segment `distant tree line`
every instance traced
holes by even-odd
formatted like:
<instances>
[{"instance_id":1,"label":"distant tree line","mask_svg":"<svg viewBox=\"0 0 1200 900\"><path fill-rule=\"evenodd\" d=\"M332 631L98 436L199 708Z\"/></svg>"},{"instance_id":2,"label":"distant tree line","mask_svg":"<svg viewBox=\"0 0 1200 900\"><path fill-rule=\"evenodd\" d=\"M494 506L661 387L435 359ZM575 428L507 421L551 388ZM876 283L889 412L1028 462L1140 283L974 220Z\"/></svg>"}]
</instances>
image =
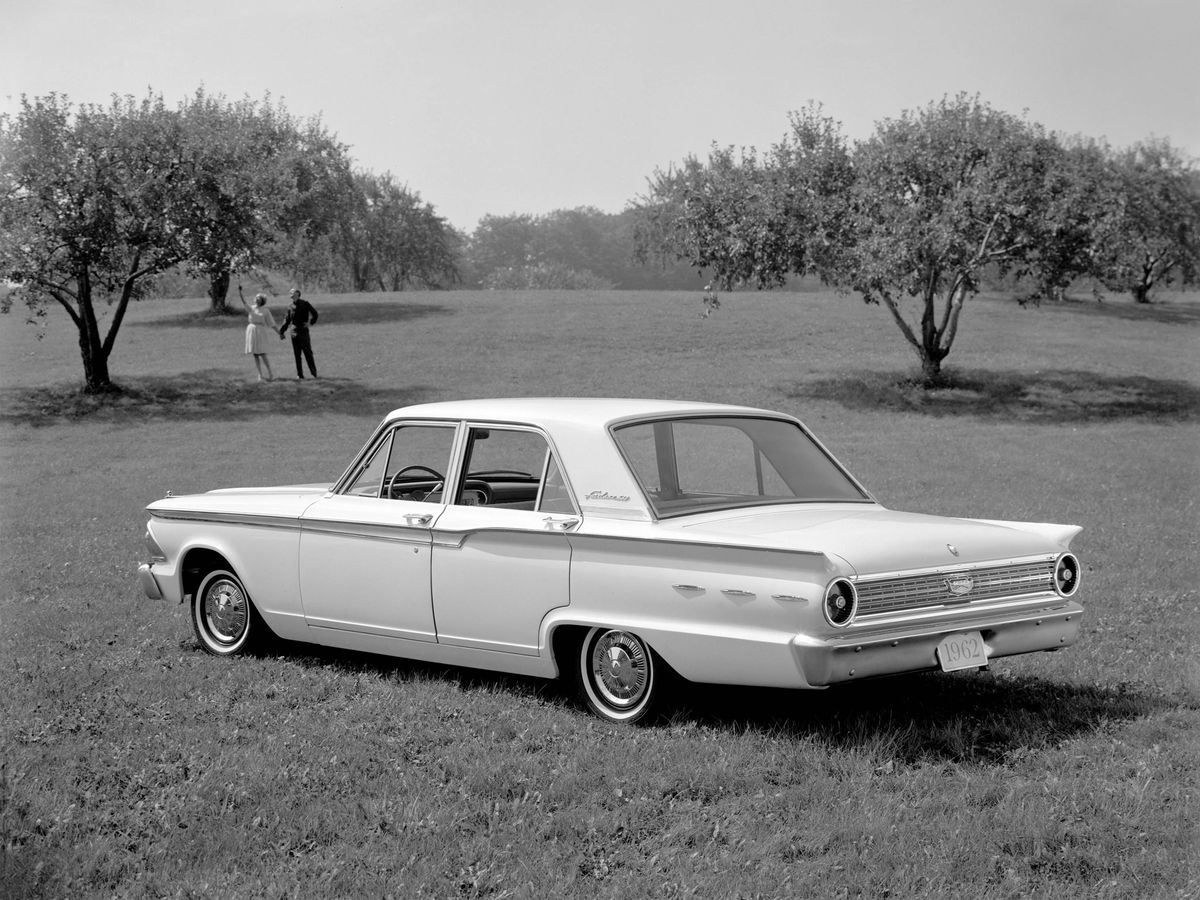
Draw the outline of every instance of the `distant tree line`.
<instances>
[{"instance_id":1,"label":"distant tree line","mask_svg":"<svg viewBox=\"0 0 1200 900\"><path fill-rule=\"evenodd\" d=\"M647 194L635 203L638 251L643 258L683 262L706 274L709 307L719 306L718 292L740 286L768 288L805 274L884 306L920 359L926 384L936 385L961 323L965 303L989 276L1013 277L1027 286L1027 299L1059 297L1074 280L1084 278L1147 303L1154 287L1175 282L1195 286L1200 268L1200 180L1191 162L1165 140L1151 140L1121 151L1086 138L1063 138L969 96L959 95L879 123L872 137L852 145L818 105L791 115L791 131L766 152L715 146L705 160L692 156L653 175Z\"/></svg>"},{"instance_id":2,"label":"distant tree line","mask_svg":"<svg viewBox=\"0 0 1200 900\"><path fill-rule=\"evenodd\" d=\"M461 264L464 285L486 289L682 289L698 287L699 278L688 264L666 259L663 265L648 266L635 256L636 215L632 210L613 215L590 207L554 211L540 216L521 214L484 216L465 243Z\"/></svg>"}]
</instances>

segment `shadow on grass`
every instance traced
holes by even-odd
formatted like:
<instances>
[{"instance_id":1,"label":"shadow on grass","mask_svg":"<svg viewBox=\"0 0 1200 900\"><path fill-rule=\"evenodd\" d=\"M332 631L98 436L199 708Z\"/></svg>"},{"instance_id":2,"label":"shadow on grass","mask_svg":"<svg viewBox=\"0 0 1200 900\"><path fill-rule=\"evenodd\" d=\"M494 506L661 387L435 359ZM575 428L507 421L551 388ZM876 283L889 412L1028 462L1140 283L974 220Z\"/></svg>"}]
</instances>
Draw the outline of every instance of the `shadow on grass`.
<instances>
[{"instance_id":1,"label":"shadow on grass","mask_svg":"<svg viewBox=\"0 0 1200 900\"><path fill-rule=\"evenodd\" d=\"M153 421L210 420L240 421L265 415L323 412L378 416L387 410L427 400L434 389L418 385L388 391L367 387L352 379L330 378L299 380L285 377L261 384L243 374L233 375L227 371L213 370L164 377L125 378L120 392L97 395L84 393L76 384L0 391L0 421L38 426L90 422L116 423Z\"/></svg>"},{"instance_id":2,"label":"shadow on grass","mask_svg":"<svg viewBox=\"0 0 1200 900\"><path fill-rule=\"evenodd\" d=\"M1123 300L1097 301L1093 299L1081 299L1073 298L1062 301L1045 301L1038 306L1042 310L1061 310L1068 313L1133 322L1148 322L1160 324L1200 326L1200 303L1163 301L1140 304Z\"/></svg>"},{"instance_id":3,"label":"shadow on grass","mask_svg":"<svg viewBox=\"0 0 1200 900\"><path fill-rule=\"evenodd\" d=\"M1188 421L1200 417L1200 387L1187 382L1135 376L1110 376L1087 371L1067 370L1032 373L1012 370L964 373L946 372L946 386L928 390L909 373L870 372L859 374L844 374L797 383L785 391L790 398L800 400L814 399L835 401L850 409L913 412L934 416L970 415L999 420L1044 424L1080 423L1129 419L1160 421Z\"/></svg>"},{"instance_id":4,"label":"shadow on grass","mask_svg":"<svg viewBox=\"0 0 1200 900\"><path fill-rule=\"evenodd\" d=\"M1169 699L1126 686L1078 686L1032 677L995 676L987 672L948 674L914 674L838 686L819 693L712 686L684 685L674 719L816 740L847 751L874 752L899 762L952 762L997 763L1055 746L1078 735L1094 732L1112 722L1131 721L1175 705Z\"/></svg>"},{"instance_id":5,"label":"shadow on grass","mask_svg":"<svg viewBox=\"0 0 1200 900\"><path fill-rule=\"evenodd\" d=\"M455 315L455 311L446 306L422 303L392 302L363 302L359 303L336 303L319 305L319 318L315 330L344 325L402 323L426 317ZM246 313L235 305L226 313L215 313L206 309L128 323L128 327L143 328L203 328L222 329L242 327L246 324ZM270 307L278 322L282 324L287 303Z\"/></svg>"},{"instance_id":6,"label":"shadow on grass","mask_svg":"<svg viewBox=\"0 0 1200 900\"><path fill-rule=\"evenodd\" d=\"M740 733L757 732L776 737L818 741L843 751L875 754L901 763L940 762L996 764L1013 761L1116 722L1129 721L1191 702L1148 693L1128 686L1078 686L1032 677L997 676L988 672L912 674L837 686L822 692L682 683L674 686L659 722L651 727L672 728L704 727ZM369 671L385 678L418 678L457 685L459 691L500 693L584 712L569 683L353 652L277 640L267 653L291 656L299 666L330 666L352 674Z\"/></svg>"}]
</instances>

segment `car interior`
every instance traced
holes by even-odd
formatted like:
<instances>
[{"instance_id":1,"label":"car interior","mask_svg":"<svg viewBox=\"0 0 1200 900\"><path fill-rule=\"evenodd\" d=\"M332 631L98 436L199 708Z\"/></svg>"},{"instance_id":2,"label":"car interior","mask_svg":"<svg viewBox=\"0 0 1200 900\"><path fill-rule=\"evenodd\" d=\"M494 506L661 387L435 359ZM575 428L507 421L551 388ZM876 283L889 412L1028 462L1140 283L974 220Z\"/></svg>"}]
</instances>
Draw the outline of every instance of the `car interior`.
<instances>
[{"instance_id":1,"label":"car interior","mask_svg":"<svg viewBox=\"0 0 1200 900\"><path fill-rule=\"evenodd\" d=\"M560 467L544 437L536 431L510 427L474 427L468 431L462 476L452 490L451 504L561 513L576 512ZM343 491L346 495L436 503L446 503L446 481L454 435L454 427L437 425L402 425L390 430L376 445Z\"/></svg>"}]
</instances>

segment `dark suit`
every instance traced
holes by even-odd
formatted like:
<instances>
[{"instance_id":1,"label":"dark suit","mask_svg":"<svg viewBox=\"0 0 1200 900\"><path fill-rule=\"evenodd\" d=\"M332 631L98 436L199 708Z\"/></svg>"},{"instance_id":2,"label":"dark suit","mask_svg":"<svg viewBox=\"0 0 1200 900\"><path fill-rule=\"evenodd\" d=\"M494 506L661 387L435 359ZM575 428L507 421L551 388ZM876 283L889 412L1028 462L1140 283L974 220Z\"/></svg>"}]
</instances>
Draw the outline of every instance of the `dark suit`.
<instances>
[{"instance_id":1,"label":"dark suit","mask_svg":"<svg viewBox=\"0 0 1200 900\"><path fill-rule=\"evenodd\" d=\"M292 344L298 378L304 378L301 362L302 354L312 376L317 378L309 331L309 326L316 323L318 318L317 310L307 301L297 297L288 308L280 333L282 337L290 326L292 330Z\"/></svg>"}]
</instances>

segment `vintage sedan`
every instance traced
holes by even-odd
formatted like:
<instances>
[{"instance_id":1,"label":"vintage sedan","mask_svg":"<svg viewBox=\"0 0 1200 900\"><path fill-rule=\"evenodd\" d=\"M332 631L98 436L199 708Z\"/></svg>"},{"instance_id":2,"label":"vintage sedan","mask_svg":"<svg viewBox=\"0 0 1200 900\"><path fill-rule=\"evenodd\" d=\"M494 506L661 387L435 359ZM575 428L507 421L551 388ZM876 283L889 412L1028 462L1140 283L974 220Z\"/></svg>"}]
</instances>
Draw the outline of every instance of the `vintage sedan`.
<instances>
[{"instance_id":1,"label":"vintage sedan","mask_svg":"<svg viewBox=\"0 0 1200 900\"><path fill-rule=\"evenodd\" d=\"M269 632L280 638L455 665L574 680L587 707L611 721L638 721L659 704L669 680L812 689L894 673L985 667L995 657L1059 649L1076 641L1081 621L1079 560L1069 551L1078 526L950 518L892 511L881 505L795 417L759 409L699 403L619 399L525 398L430 403L395 410L384 418L343 475L333 484L225 489L152 502L146 540L151 558L138 573L147 596L188 603L199 646L221 657L240 653Z\"/></svg>"}]
</instances>

